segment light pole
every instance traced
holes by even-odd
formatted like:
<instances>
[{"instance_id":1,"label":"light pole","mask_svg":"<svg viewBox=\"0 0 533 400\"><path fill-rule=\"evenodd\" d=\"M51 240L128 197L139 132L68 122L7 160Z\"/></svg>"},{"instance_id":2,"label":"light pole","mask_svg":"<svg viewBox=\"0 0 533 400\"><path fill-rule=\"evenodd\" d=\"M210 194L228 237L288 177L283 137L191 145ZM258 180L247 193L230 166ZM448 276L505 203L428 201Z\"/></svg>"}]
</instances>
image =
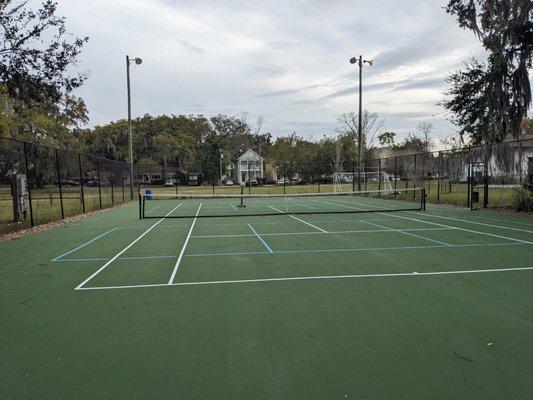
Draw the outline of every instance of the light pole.
<instances>
[{"instance_id":1,"label":"light pole","mask_svg":"<svg viewBox=\"0 0 533 400\"><path fill-rule=\"evenodd\" d=\"M133 151L132 138L131 115L131 100L130 77L130 64L134 62L139 66L143 61L139 58L130 59L129 55L126 56L127 72L127 94L128 114L128 118L129 152L130 174L130 200L133 200L133 194L134 187L133 178L134 176L133 171Z\"/></svg>"},{"instance_id":2,"label":"light pole","mask_svg":"<svg viewBox=\"0 0 533 400\"><path fill-rule=\"evenodd\" d=\"M358 191L361 191L362 160L363 141L362 126L362 70L365 63L372 65L374 60L363 60L362 55L360 55L359 58L353 57L349 60L351 64L358 64L359 68L359 105L358 128Z\"/></svg>"}]
</instances>

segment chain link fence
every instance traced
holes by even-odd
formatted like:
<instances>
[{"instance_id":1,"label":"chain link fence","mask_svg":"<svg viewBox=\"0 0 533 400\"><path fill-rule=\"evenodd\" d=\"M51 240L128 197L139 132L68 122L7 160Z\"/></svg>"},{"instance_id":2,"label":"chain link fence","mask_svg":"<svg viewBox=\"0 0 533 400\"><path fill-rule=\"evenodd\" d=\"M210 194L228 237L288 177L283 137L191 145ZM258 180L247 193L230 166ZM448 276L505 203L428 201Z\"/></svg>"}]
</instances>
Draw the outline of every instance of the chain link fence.
<instances>
[{"instance_id":1,"label":"chain link fence","mask_svg":"<svg viewBox=\"0 0 533 400\"><path fill-rule=\"evenodd\" d=\"M136 165L133 196L130 191L129 167L127 163L76 152L56 149L36 144L10 139L0 138L0 233L29 227L96 210L108 208L136 199L139 183L142 189L171 194L237 194L242 192L262 194L318 193L365 190L388 190L414 188L425 188L428 203L453 205L474 208L513 208L518 192L533 189L533 138L460 149L394 156L366 161L359 167L356 161L334 158L329 162L278 162L261 158L242 160L222 160L218 163L167 163L163 165ZM412 191L414 197L421 192Z\"/></svg>"},{"instance_id":2,"label":"chain link fence","mask_svg":"<svg viewBox=\"0 0 533 400\"><path fill-rule=\"evenodd\" d=\"M246 160L222 160L216 164L208 164L200 162L184 164L168 163L164 168L160 166L140 166L141 183L145 189L171 194L236 194L242 191L250 194L309 193L321 193L339 191L407 189L412 188L426 188L427 203L452 205L475 208L499 207L512 208L518 190L533 187L533 138L459 149L421 153L366 160L361 167L361 172L356 161L335 159L329 162L279 162L261 158ZM417 196L419 192L413 191L413 196Z\"/></svg>"},{"instance_id":3,"label":"chain link fence","mask_svg":"<svg viewBox=\"0 0 533 400\"><path fill-rule=\"evenodd\" d=\"M137 189L135 187L133 199L130 193L129 165L126 163L77 152L56 149L37 144L4 138L0 138L0 234L58 220L69 217L122 204L137 198ZM138 182L135 178L133 184L137 187Z\"/></svg>"}]
</instances>

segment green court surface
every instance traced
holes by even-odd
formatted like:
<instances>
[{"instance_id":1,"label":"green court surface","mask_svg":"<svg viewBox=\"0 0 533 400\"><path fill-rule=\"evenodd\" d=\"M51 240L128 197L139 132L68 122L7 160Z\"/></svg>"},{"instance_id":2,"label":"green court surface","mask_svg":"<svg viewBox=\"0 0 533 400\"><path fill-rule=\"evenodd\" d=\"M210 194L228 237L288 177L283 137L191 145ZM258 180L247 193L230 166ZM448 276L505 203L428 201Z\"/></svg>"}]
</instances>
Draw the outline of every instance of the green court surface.
<instances>
[{"instance_id":1,"label":"green court surface","mask_svg":"<svg viewBox=\"0 0 533 400\"><path fill-rule=\"evenodd\" d=\"M355 213L311 214L321 199L263 200L240 210L233 199L191 199L181 202L145 202L145 214L154 218L139 219L138 204L112 209L86 219L0 245L2 282L0 295L2 345L0 398L8 399L533 399L533 217L432 206L426 211L385 211L382 199L336 198L324 200L336 208ZM234 216L270 206L292 214L261 216ZM223 209L224 218L202 217ZM165 215L190 218L158 218Z\"/></svg>"}]
</instances>

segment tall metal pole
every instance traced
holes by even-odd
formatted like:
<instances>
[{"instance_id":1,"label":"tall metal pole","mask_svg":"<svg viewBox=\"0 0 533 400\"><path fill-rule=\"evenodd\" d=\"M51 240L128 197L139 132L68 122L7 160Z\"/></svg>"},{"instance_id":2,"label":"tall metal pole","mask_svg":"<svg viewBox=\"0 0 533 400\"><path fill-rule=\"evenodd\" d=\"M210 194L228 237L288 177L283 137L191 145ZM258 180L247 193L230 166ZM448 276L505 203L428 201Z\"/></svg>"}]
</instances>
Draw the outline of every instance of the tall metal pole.
<instances>
[{"instance_id":1,"label":"tall metal pole","mask_svg":"<svg viewBox=\"0 0 533 400\"><path fill-rule=\"evenodd\" d=\"M361 191L362 161L363 136L362 133L362 73L363 63L362 54L359 57L359 104L358 127L358 191Z\"/></svg>"},{"instance_id":2,"label":"tall metal pole","mask_svg":"<svg viewBox=\"0 0 533 400\"><path fill-rule=\"evenodd\" d=\"M130 173L130 200L134 199L133 198L133 153L132 138L131 115L131 100L130 77L130 60L129 55L126 56L127 72L127 95L128 117L128 142L129 150L128 155L129 153Z\"/></svg>"}]
</instances>

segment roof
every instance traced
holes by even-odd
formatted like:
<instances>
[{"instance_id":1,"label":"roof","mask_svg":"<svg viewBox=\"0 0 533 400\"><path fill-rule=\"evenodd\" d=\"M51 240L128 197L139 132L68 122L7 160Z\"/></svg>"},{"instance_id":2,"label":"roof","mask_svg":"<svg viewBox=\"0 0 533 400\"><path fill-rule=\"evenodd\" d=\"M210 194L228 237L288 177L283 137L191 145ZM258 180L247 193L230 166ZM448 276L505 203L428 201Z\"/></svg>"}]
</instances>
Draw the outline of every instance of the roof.
<instances>
[{"instance_id":1,"label":"roof","mask_svg":"<svg viewBox=\"0 0 533 400\"><path fill-rule=\"evenodd\" d=\"M262 161L263 159L258 153L251 149L248 149L246 152L241 155L238 159L238 161Z\"/></svg>"}]
</instances>

